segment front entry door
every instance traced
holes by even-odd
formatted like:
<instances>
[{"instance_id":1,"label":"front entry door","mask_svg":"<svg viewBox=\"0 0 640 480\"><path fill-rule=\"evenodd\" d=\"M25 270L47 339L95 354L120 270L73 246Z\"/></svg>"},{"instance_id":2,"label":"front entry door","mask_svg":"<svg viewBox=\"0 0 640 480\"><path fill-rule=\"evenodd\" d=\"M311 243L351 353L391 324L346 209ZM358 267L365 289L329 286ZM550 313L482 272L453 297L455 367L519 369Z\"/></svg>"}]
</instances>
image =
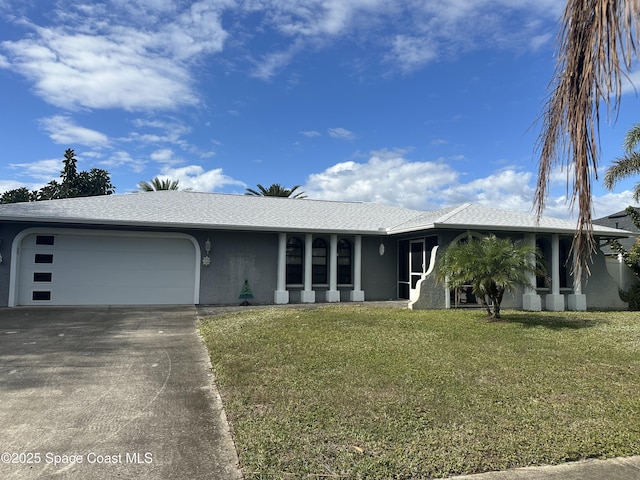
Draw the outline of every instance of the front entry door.
<instances>
[{"instance_id":1,"label":"front entry door","mask_svg":"<svg viewBox=\"0 0 640 480\"><path fill-rule=\"evenodd\" d=\"M410 266L410 283L411 295L415 290L418 282L421 278L424 272L425 263L425 243L424 238L420 240L412 240L410 243L409 262Z\"/></svg>"}]
</instances>

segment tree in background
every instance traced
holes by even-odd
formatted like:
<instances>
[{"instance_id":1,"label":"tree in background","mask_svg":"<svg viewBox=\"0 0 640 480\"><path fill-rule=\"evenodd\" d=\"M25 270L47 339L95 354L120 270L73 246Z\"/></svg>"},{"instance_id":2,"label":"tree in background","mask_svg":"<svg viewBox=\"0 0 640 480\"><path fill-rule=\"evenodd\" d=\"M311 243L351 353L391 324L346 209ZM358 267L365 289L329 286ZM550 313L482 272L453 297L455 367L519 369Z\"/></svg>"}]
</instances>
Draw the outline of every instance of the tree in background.
<instances>
[{"instance_id":1,"label":"tree in background","mask_svg":"<svg viewBox=\"0 0 640 480\"><path fill-rule=\"evenodd\" d=\"M571 206L578 205L577 234L574 239L576 262L582 265L589 274L587 259L597 246L592 233L592 203L591 174L597 177L600 107L601 102L608 107L610 114L619 107L622 94L622 77L628 74L635 65L638 55L640 4L637 0L568 0L562 21L563 26L559 39L559 52L550 96L545 106L539 143L540 152L538 182L535 197L535 204L538 216L542 215L548 195L548 188L553 172L553 168L558 164L573 171L572 182Z\"/></svg>"},{"instance_id":2,"label":"tree in background","mask_svg":"<svg viewBox=\"0 0 640 480\"><path fill-rule=\"evenodd\" d=\"M154 177L150 182L142 181L139 182L138 185L139 190L143 192L148 192L170 190L179 190L179 180L161 179L158 177Z\"/></svg>"},{"instance_id":3,"label":"tree in background","mask_svg":"<svg viewBox=\"0 0 640 480\"><path fill-rule=\"evenodd\" d=\"M500 318L500 307L505 292L514 290L519 287L534 286L531 281L532 275L541 273L540 264L540 254L536 248L520 242L512 242L509 238L499 239L493 234L480 239L471 237L447 247L437 266L436 277L439 283L446 282L449 288L457 289L465 285L470 285L473 293L480 302L486 309L489 316L493 318Z\"/></svg>"},{"instance_id":4,"label":"tree in background","mask_svg":"<svg viewBox=\"0 0 640 480\"><path fill-rule=\"evenodd\" d=\"M7 191L3 193L0 197L0 204L16 203L34 201L37 195L37 191L30 192L26 187L20 187L20 188Z\"/></svg>"},{"instance_id":5,"label":"tree in background","mask_svg":"<svg viewBox=\"0 0 640 480\"><path fill-rule=\"evenodd\" d=\"M640 143L640 124L636 124L626 134L623 144L625 151L625 155L615 160L605 173L603 184L607 189L612 190L618 181L627 178L631 176L640 174L640 153L635 151ZM640 202L640 183L636 183L633 190L633 197L636 202Z\"/></svg>"},{"instance_id":6,"label":"tree in background","mask_svg":"<svg viewBox=\"0 0 640 480\"><path fill-rule=\"evenodd\" d=\"M39 190L30 192L25 187L4 192L0 198L2 203L12 203L67 198L109 195L115 193L115 187L111 184L110 175L106 170L92 168L89 172L83 171L77 172L77 160L73 149L67 149L64 154L63 167L60 177L60 182L53 180Z\"/></svg>"},{"instance_id":7,"label":"tree in background","mask_svg":"<svg viewBox=\"0 0 640 480\"><path fill-rule=\"evenodd\" d=\"M260 196L272 196L276 197L299 198L307 198L304 192L300 192L296 193L296 191L301 185L296 185L289 189L277 183L275 183L266 188L261 184L257 184L258 191L250 188L246 189L245 195Z\"/></svg>"}]
</instances>

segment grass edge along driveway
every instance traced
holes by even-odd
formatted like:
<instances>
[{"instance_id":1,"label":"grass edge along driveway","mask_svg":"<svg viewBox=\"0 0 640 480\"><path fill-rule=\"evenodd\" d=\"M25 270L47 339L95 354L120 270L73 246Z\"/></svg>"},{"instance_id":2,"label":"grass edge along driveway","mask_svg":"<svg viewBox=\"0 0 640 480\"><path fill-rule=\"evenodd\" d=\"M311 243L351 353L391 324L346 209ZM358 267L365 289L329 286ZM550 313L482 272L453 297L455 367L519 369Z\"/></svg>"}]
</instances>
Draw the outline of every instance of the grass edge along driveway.
<instances>
[{"instance_id":1,"label":"grass edge along driveway","mask_svg":"<svg viewBox=\"0 0 640 480\"><path fill-rule=\"evenodd\" d=\"M351 306L312 309L264 309L204 318L199 328L207 345L246 479L289 478L408 479L431 478L577 460L640 454L640 314L636 312L505 312L502 322L488 322L482 312L457 310L421 311Z\"/></svg>"}]
</instances>

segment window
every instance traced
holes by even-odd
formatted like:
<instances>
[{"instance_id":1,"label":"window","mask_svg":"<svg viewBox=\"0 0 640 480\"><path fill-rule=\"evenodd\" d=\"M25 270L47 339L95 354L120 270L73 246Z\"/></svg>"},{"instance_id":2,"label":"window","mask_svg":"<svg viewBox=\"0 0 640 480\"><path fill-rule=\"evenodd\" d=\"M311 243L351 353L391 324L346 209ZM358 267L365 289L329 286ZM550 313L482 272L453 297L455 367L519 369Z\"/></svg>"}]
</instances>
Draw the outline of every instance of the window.
<instances>
[{"instance_id":1,"label":"window","mask_svg":"<svg viewBox=\"0 0 640 480\"><path fill-rule=\"evenodd\" d=\"M50 301L51 299L51 291L33 291L32 294L32 300L35 301Z\"/></svg>"},{"instance_id":2,"label":"window","mask_svg":"<svg viewBox=\"0 0 640 480\"><path fill-rule=\"evenodd\" d=\"M303 284L303 244L300 238L296 237L290 237L287 242L286 257L286 284Z\"/></svg>"},{"instance_id":3,"label":"window","mask_svg":"<svg viewBox=\"0 0 640 480\"><path fill-rule=\"evenodd\" d=\"M312 247L312 284L327 284L327 244L325 240L321 239L317 239L313 241Z\"/></svg>"},{"instance_id":4,"label":"window","mask_svg":"<svg viewBox=\"0 0 640 480\"><path fill-rule=\"evenodd\" d=\"M36 245L45 245L50 246L54 245L55 236L51 235L36 235L36 239L35 241Z\"/></svg>"},{"instance_id":5,"label":"window","mask_svg":"<svg viewBox=\"0 0 640 480\"><path fill-rule=\"evenodd\" d=\"M49 264L53 263L53 254L35 254L35 260L34 260L36 264Z\"/></svg>"},{"instance_id":6,"label":"window","mask_svg":"<svg viewBox=\"0 0 640 480\"><path fill-rule=\"evenodd\" d=\"M551 257L551 245L549 240L540 238L536 240L536 247L542 256L542 265L547 272L551 272L551 265L550 261ZM540 289L548 289L550 286L550 279L547 275L543 274L538 274L536 277L536 287Z\"/></svg>"},{"instance_id":7,"label":"window","mask_svg":"<svg viewBox=\"0 0 640 480\"><path fill-rule=\"evenodd\" d=\"M352 284L352 250L351 243L346 240L342 239L338 241L337 249L337 261L338 265L337 270L337 283L347 285Z\"/></svg>"},{"instance_id":8,"label":"window","mask_svg":"<svg viewBox=\"0 0 640 480\"><path fill-rule=\"evenodd\" d=\"M51 282L52 280L52 273L50 272L34 272L33 275L33 282Z\"/></svg>"}]
</instances>

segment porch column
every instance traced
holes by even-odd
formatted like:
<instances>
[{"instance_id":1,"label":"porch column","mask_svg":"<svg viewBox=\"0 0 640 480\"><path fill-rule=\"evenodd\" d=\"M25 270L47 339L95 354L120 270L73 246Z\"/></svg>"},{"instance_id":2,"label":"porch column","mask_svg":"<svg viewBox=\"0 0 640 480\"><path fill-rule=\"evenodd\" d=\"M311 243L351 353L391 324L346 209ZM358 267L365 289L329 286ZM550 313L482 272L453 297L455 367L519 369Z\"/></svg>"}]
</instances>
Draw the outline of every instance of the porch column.
<instances>
[{"instance_id":1,"label":"porch column","mask_svg":"<svg viewBox=\"0 0 640 480\"><path fill-rule=\"evenodd\" d=\"M362 251L362 238L360 235L356 235L354 240L353 263L353 289L350 293L350 301L361 302L365 299L364 291L361 290L361 267L362 261L361 257Z\"/></svg>"},{"instance_id":2,"label":"porch column","mask_svg":"<svg viewBox=\"0 0 640 480\"><path fill-rule=\"evenodd\" d=\"M573 257L574 267L573 276L574 292L567 297L567 302L568 310L583 311L587 311L586 300L586 295L582 293L582 269L577 260L576 252L574 250L574 259Z\"/></svg>"},{"instance_id":3,"label":"porch column","mask_svg":"<svg viewBox=\"0 0 640 480\"><path fill-rule=\"evenodd\" d=\"M329 289L326 293L326 302L340 302L340 293L337 289L337 235L333 233L330 237L329 260Z\"/></svg>"},{"instance_id":4,"label":"porch column","mask_svg":"<svg viewBox=\"0 0 640 480\"><path fill-rule=\"evenodd\" d=\"M276 290L274 293L274 304L285 304L289 303L289 293L286 289L286 259L287 237L287 233L279 233L278 244L277 275L277 281Z\"/></svg>"},{"instance_id":5,"label":"porch column","mask_svg":"<svg viewBox=\"0 0 640 480\"><path fill-rule=\"evenodd\" d=\"M552 256L551 261L552 265L551 286L551 293L546 295L545 300L545 304L546 310L555 311L564 311L564 296L560 294L560 280L559 239L559 235L555 234L551 237Z\"/></svg>"},{"instance_id":6,"label":"porch column","mask_svg":"<svg viewBox=\"0 0 640 480\"><path fill-rule=\"evenodd\" d=\"M535 289L536 281L536 276L535 272L529 272L529 280L532 286L525 287L522 300L523 300L523 310L528 311L542 311L541 297L537 293ZM527 233L524 238L526 244L533 248L536 248L536 237L535 233ZM535 265L536 259L533 254L528 261Z\"/></svg>"},{"instance_id":7,"label":"porch column","mask_svg":"<svg viewBox=\"0 0 640 480\"><path fill-rule=\"evenodd\" d=\"M315 291L312 290L312 279L313 239L312 234L305 234L305 245L304 268L304 288L301 294L301 303L315 303Z\"/></svg>"}]
</instances>

